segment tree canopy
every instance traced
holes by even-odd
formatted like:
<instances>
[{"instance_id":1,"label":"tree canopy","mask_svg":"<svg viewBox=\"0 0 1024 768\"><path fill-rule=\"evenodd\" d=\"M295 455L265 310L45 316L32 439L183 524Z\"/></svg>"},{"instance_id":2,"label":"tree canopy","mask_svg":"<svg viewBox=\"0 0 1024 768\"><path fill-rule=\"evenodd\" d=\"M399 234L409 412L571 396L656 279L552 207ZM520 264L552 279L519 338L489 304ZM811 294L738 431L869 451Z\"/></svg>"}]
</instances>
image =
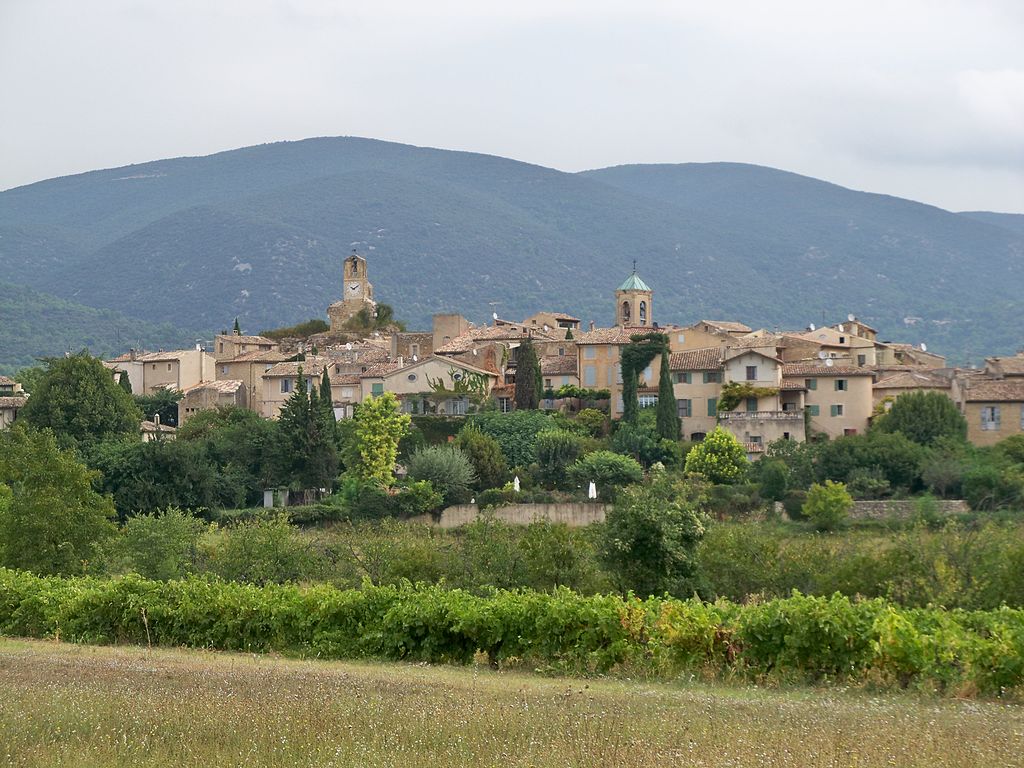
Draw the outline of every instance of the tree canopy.
<instances>
[{"instance_id":1,"label":"tree canopy","mask_svg":"<svg viewBox=\"0 0 1024 768\"><path fill-rule=\"evenodd\" d=\"M896 398L888 412L876 418L872 428L880 432L891 433L898 432L919 445L930 446L939 438L946 437L965 440L967 433L967 425L964 417L950 398L939 392L918 391L905 393Z\"/></svg>"}]
</instances>

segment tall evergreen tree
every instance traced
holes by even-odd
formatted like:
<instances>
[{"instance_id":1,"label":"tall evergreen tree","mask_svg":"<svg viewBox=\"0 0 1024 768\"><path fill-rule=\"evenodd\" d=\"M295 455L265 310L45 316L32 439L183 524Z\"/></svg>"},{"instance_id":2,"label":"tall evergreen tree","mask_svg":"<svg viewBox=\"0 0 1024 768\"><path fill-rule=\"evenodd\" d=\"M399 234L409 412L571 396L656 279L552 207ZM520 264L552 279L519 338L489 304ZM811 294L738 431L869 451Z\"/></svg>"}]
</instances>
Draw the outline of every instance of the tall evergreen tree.
<instances>
[{"instance_id":1,"label":"tall evergreen tree","mask_svg":"<svg viewBox=\"0 0 1024 768\"><path fill-rule=\"evenodd\" d=\"M241 335L241 331L239 323L237 316L234 321L233 331L234 335Z\"/></svg>"},{"instance_id":2,"label":"tall evergreen tree","mask_svg":"<svg viewBox=\"0 0 1024 768\"><path fill-rule=\"evenodd\" d=\"M536 351L531 339L527 338L520 344L516 368L516 376L514 396L514 405L516 409L537 409L539 405L540 395L542 387L540 372L540 366Z\"/></svg>"},{"instance_id":3,"label":"tall evergreen tree","mask_svg":"<svg viewBox=\"0 0 1024 768\"><path fill-rule=\"evenodd\" d=\"M638 376L636 370L628 366L623 361L622 368L622 386L623 410L622 421L629 423L636 423L639 409L638 396Z\"/></svg>"},{"instance_id":4,"label":"tall evergreen tree","mask_svg":"<svg viewBox=\"0 0 1024 768\"><path fill-rule=\"evenodd\" d=\"M329 367L325 364L322 374L320 385L319 401L322 418L325 428L329 429L329 433L333 435L335 430L336 422L333 406L333 398L329 374Z\"/></svg>"},{"instance_id":5,"label":"tall evergreen tree","mask_svg":"<svg viewBox=\"0 0 1024 768\"><path fill-rule=\"evenodd\" d=\"M306 379L300 365L295 391L282 407L279 424L281 438L279 446L277 465L281 478L294 488L301 489L330 488L338 469L338 457L334 435L326 429L320 403L320 398L315 385L307 389Z\"/></svg>"},{"instance_id":6,"label":"tall evergreen tree","mask_svg":"<svg viewBox=\"0 0 1024 768\"><path fill-rule=\"evenodd\" d=\"M120 371L117 382L120 387L128 394L132 394L132 389L130 380L127 371Z\"/></svg>"},{"instance_id":7,"label":"tall evergreen tree","mask_svg":"<svg viewBox=\"0 0 1024 768\"><path fill-rule=\"evenodd\" d=\"M670 370L670 352L667 346L661 355L661 363L659 375L659 392L656 413L656 423L657 431L660 437L671 440L678 440L680 432L680 421L678 416Z\"/></svg>"}]
</instances>

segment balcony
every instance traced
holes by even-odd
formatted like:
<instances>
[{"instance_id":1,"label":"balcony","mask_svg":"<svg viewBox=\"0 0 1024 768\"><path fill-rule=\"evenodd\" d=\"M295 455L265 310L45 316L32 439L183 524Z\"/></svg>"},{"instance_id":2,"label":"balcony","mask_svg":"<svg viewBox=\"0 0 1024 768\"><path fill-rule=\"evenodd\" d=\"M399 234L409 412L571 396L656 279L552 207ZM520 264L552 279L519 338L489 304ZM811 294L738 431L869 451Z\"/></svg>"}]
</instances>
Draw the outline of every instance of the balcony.
<instances>
[{"instance_id":1,"label":"balcony","mask_svg":"<svg viewBox=\"0 0 1024 768\"><path fill-rule=\"evenodd\" d=\"M718 414L719 421L725 423L739 423L762 422L766 421L802 424L804 420L804 415L802 411L737 411L723 412Z\"/></svg>"}]
</instances>

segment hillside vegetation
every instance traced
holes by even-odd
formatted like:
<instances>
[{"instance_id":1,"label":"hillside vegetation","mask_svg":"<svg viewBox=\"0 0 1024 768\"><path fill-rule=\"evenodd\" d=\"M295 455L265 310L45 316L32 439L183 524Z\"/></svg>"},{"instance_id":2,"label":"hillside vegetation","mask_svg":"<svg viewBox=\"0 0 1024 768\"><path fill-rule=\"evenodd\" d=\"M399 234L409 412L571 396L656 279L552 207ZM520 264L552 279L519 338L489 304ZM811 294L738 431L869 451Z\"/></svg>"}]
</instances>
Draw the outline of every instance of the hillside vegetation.
<instances>
[{"instance_id":1,"label":"hillside vegetation","mask_svg":"<svg viewBox=\"0 0 1024 768\"><path fill-rule=\"evenodd\" d=\"M620 167L572 174L492 156L429 149L356 138L320 138L245 148L206 157L171 159L45 181L0 193L0 262L19 265L5 279L88 306L115 310L142 321L216 331L238 317L245 328L285 326L320 315L340 293L340 261L354 249L368 257L375 290L412 327L426 327L433 312L459 310L478 322L490 316L495 301L504 316L519 318L539 309L560 309L603 325L612 322L611 291L637 258L644 279L656 289L656 320L687 323L705 316L739 318L752 325L798 327L854 312L880 329L882 337L924 342L958 360L1014 350L1024 282L1024 237L1012 216L953 213L898 198L862 193L780 170L728 163ZM0 364L12 365L14 355L4 353ZM31 312L27 298L18 311Z\"/></svg>"}]
</instances>

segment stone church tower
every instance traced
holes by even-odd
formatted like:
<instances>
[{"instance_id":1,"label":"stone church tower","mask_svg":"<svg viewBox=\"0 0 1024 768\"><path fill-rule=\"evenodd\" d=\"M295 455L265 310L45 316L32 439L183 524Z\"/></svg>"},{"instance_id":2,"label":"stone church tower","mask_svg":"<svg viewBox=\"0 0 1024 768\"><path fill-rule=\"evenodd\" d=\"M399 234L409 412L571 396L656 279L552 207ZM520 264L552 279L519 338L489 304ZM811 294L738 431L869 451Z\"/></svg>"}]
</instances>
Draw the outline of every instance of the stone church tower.
<instances>
[{"instance_id":1,"label":"stone church tower","mask_svg":"<svg viewBox=\"0 0 1024 768\"><path fill-rule=\"evenodd\" d=\"M375 312L376 304L373 298L373 288L368 279L366 259L354 253L343 263L343 294L342 299L330 305L328 309L328 313L332 333L344 330L345 323L365 307L371 314Z\"/></svg>"},{"instance_id":2,"label":"stone church tower","mask_svg":"<svg viewBox=\"0 0 1024 768\"><path fill-rule=\"evenodd\" d=\"M616 326L629 327L652 326L653 322L652 299L653 291L636 273L634 263L634 271L619 287L616 291Z\"/></svg>"}]
</instances>

